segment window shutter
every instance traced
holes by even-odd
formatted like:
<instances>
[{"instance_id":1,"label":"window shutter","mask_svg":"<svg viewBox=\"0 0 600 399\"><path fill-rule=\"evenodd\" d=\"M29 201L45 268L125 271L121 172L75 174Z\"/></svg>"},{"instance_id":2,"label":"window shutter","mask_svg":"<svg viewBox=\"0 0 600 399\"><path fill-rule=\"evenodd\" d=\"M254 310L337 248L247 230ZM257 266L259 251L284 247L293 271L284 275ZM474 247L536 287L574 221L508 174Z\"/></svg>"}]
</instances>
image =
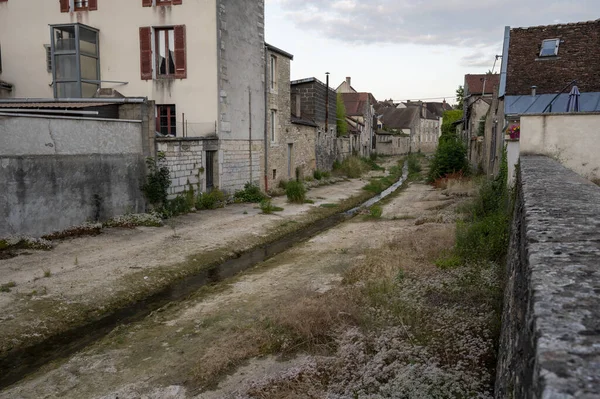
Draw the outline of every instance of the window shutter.
<instances>
[{"instance_id":1,"label":"window shutter","mask_svg":"<svg viewBox=\"0 0 600 399\"><path fill-rule=\"evenodd\" d=\"M69 12L69 0L59 0L60 2L60 12Z\"/></svg>"},{"instance_id":2,"label":"window shutter","mask_svg":"<svg viewBox=\"0 0 600 399\"><path fill-rule=\"evenodd\" d=\"M88 0L88 10L91 11L97 10L98 8L97 0Z\"/></svg>"},{"instance_id":3,"label":"window shutter","mask_svg":"<svg viewBox=\"0 0 600 399\"><path fill-rule=\"evenodd\" d=\"M144 80L152 80L152 60L151 31L151 27L139 27L140 43L140 57L141 79Z\"/></svg>"},{"instance_id":4,"label":"window shutter","mask_svg":"<svg viewBox=\"0 0 600 399\"><path fill-rule=\"evenodd\" d=\"M153 5L153 1L151 0L142 0L142 6L145 7L151 7Z\"/></svg>"},{"instance_id":5,"label":"window shutter","mask_svg":"<svg viewBox=\"0 0 600 399\"><path fill-rule=\"evenodd\" d=\"M187 78L186 53L186 34L185 25L178 25L174 27L175 45L174 53L175 57L175 77L178 79L182 79Z\"/></svg>"},{"instance_id":6,"label":"window shutter","mask_svg":"<svg viewBox=\"0 0 600 399\"><path fill-rule=\"evenodd\" d=\"M182 4L182 0L172 0L172 5L180 5Z\"/></svg>"}]
</instances>

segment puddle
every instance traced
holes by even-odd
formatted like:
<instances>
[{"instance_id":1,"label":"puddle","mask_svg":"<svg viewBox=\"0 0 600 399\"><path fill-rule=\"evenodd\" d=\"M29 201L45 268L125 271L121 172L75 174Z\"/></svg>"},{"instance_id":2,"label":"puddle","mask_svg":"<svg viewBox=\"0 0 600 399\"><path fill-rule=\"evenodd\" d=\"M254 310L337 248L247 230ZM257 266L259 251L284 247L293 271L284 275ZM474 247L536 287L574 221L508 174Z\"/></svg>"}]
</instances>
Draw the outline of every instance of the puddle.
<instances>
[{"instance_id":1,"label":"puddle","mask_svg":"<svg viewBox=\"0 0 600 399\"><path fill-rule=\"evenodd\" d=\"M52 361L65 358L109 334L115 327L140 321L152 312L172 302L182 300L206 285L216 283L234 276L239 273L325 231L352 217L361 209L370 207L395 191L405 182L408 173L407 164L405 162L402 178L380 194L352 210L322 219L303 229L289 234L273 243L261 247L187 278L141 301L133 303L80 327L62 333L33 346L12 351L0 358L0 390L19 381L29 374L34 372L44 365Z\"/></svg>"}]
</instances>

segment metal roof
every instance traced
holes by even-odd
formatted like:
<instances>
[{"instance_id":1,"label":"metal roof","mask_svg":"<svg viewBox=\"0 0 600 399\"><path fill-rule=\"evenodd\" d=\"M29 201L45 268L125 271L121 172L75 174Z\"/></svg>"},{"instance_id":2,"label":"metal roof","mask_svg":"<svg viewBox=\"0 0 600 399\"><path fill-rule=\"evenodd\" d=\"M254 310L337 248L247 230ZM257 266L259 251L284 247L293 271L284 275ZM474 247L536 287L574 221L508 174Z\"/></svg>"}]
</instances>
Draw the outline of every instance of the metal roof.
<instances>
[{"instance_id":1,"label":"metal roof","mask_svg":"<svg viewBox=\"0 0 600 399\"><path fill-rule=\"evenodd\" d=\"M78 103L70 102L60 103L62 102L44 103L30 103L25 102L21 103L0 103L0 108L14 108L18 109L27 108L35 109L42 108L57 109L55 108L64 109L76 109L83 108L96 107L110 105L115 105L115 103L96 102L98 103L90 102Z\"/></svg>"},{"instance_id":2,"label":"metal roof","mask_svg":"<svg viewBox=\"0 0 600 399\"><path fill-rule=\"evenodd\" d=\"M533 96L529 95L509 96L505 96L505 115L536 114L543 113L550 102L555 98L556 94L542 94ZM579 100L580 112L596 112L600 111L600 92L589 92L587 93L581 93ZM569 98L569 93L563 93L557 97L552 106L552 113L562 113L567 112L567 105ZM548 109L546 113L550 112Z\"/></svg>"}]
</instances>

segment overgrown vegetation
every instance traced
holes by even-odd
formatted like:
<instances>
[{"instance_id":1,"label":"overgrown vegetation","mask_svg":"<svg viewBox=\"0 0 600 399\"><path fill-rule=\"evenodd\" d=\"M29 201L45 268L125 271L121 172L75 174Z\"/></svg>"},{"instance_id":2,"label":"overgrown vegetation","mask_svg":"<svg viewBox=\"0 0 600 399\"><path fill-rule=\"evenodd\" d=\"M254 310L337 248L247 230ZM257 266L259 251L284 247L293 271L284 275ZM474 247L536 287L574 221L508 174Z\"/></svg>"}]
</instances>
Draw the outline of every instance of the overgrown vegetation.
<instances>
[{"instance_id":1,"label":"overgrown vegetation","mask_svg":"<svg viewBox=\"0 0 600 399\"><path fill-rule=\"evenodd\" d=\"M271 214L275 212L279 212L284 210L283 208L279 207L273 205L270 199L265 199L260 202L260 208L263 214Z\"/></svg>"},{"instance_id":2,"label":"overgrown vegetation","mask_svg":"<svg viewBox=\"0 0 600 399\"><path fill-rule=\"evenodd\" d=\"M383 213L383 209L381 205L377 205L378 204L371 206L371 208L369 210L369 217L372 218L376 219L380 219Z\"/></svg>"},{"instance_id":3,"label":"overgrown vegetation","mask_svg":"<svg viewBox=\"0 0 600 399\"><path fill-rule=\"evenodd\" d=\"M467 149L456 133L448 133L441 136L439 140L438 146L430 166L428 180L432 182L449 174L460 172L466 175L470 172L467 157Z\"/></svg>"},{"instance_id":4,"label":"overgrown vegetation","mask_svg":"<svg viewBox=\"0 0 600 399\"><path fill-rule=\"evenodd\" d=\"M141 189L148 202L152 205L153 209L158 210L162 208L167 204L168 190L171 184L169 168L166 165L166 155L162 152L159 151L156 158L150 157L146 158L147 173L146 182L142 185Z\"/></svg>"},{"instance_id":5,"label":"overgrown vegetation","mask_svg":"<svg viewBox=\"0 0 600 399\"><path fill-rule=\"evenodd\" d=\"M457 229L455 252L464 262L483 262L487 261L499 264L504 263L509 241L510 219L512 215L512 203L507 186L507 162L505 151L499 174L494 180L485 180L480 187L478 195L471 205L464 208L466 215L464 221L459 222Z\"/></svg>"},{"instance_id":6,"label":"overgrown vegetation","mask_svg":"<svg viewBox=\"0 0 600 399\"><path fill-rule=\"evenodd\" d=\"M408 168L408 177L410 180L414 180L420 177L420 172L421 174L422 168L421 163L418 154L411 153L407 158Z\"/></svg>"},{"instance_id":7,"label":"overgrown vegetation","mask_svg":"<svg viewBox=\"0 0 600 399\"><path fill-rule=\"evenodd\" d=\"M306 189L304 185L301 181L292 180L287 182L285 190L288 201L292 203L297 203L301 204L306 202Z\"/></svg>"},{"instance_id":8,"label":"overgrown vegetation","mask_svg":"<svg viewBox=\"0 0 600 399\"><path fill-rule=\"evenodd\" d=\"M357 156L349 156L340 163L334 162L334 168L337 172L342 174L349 178L357 178L361 177L365 173L372 169L372 164L376 165L373 161L365 162L365 158L361 158Z\"/></svg>"},{"instance_id":9,"label":"overgrown vegetation","mask_svg":"<svg viewBox=\"0 0 600 399\"><path fill-rule=\"evenodd\" d=\"M197 210L198 209L210 210L214 209L221 208L225 205L226 196L222 191L217 188L213 188L210 192L205 193L201 193L197 196L196 205Z\"/></svg>"},{"instance_id":10,"label":"overgrown vegetation","mask_svg":"<svg viewBox=\"0 0 600 399\"><path fill-rule=\"evenodd\" d=\"M14 281L10 281L10 282L3 284L0 285L0 292L7 293L11 291L11 287L12 288L16 287L16 283Z\"/></svg>"},{"instance_id":11,"label":"overgrown vegetation","mask_svg":"<svg viewBox=\"0 0 600 399\"><path fill-rule=\"evenodd\" d=\"M260 187L250 182L248 182L244 185L244 189L236 191L234 195L235 202L255 203L259 203L266 199L266 195L261 191Z\"/></svg>"}]
</instances>

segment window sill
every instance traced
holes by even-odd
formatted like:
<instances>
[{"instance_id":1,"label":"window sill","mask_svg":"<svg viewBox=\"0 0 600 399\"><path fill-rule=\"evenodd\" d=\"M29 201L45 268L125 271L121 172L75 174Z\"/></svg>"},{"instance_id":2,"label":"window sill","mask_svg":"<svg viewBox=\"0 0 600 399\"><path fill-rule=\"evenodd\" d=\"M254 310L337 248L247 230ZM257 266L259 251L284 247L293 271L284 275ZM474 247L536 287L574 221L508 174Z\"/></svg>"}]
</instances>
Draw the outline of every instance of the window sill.
<instances>
[{"instance_id":1,"label":"window sill","mask_svg":"<svg viewBox=\"0 0 600 399\"><path fill-rule=\"evenodd\" d=\"M562 58L558 56L548 56L546 57L538 57L534 60L537 61L545 61L558 60Z\"/></svg>"}]
</instances>

